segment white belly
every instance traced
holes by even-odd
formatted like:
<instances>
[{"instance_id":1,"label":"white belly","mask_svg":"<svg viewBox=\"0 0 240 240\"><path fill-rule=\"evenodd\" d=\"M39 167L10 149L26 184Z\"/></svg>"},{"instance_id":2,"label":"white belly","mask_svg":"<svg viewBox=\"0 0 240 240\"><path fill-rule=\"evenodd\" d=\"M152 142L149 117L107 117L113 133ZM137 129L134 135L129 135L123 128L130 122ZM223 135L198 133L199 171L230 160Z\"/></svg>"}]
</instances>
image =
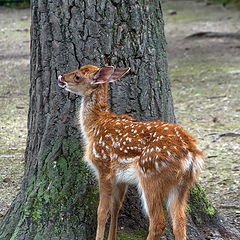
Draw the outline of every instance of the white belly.
<instances>
[{"instance_id":1,"label":"white belly","mask_svg":"<svg viewBox=\"0 0 240 240\"><path fill-rule=\"evenodd\" d=\"M119 182L125 182L125 183L137 185L139 181L138 174L137 176L136 168L134 167L128 167L130 168L122 169L117 169L115 174L116 176L116 181Z\"/></svg>"}]
</instances>

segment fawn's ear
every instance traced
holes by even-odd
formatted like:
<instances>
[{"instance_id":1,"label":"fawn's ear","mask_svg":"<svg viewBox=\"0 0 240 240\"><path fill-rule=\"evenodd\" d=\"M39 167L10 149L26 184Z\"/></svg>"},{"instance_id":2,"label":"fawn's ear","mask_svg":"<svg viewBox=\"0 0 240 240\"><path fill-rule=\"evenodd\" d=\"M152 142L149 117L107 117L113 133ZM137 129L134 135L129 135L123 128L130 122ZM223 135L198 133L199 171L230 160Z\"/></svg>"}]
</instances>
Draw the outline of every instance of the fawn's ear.
<instances>
[{"instance_id":1,"label":"fawn's ear","mask_svg":"<svg viewBox=\"0 0 240 240\"><path fill-rule=\"evenodd\" d=\"M114 69L113 67L103 67L105 68L101 68L96 74L95 72L94 78L95 82L94 80L93 84L99 84L103 83L112 82L117 80L126 74L130 69L131 68L118 68Z\"/></svg>"},{"instance_id":2,"label":"fawn's ear","mask_svg":"<svg viewBox=\"0 0 240 240\"><path fill-rule=\"evenodd\" d=\"M103 83L108 82L108 81L111 77L111 75L112 75L114 71L114 67L110 66L106 67L104 67L99 70L95 73L93 79L95 80L91 83L94 84L99 84Z\"/></svg>"},{"instance_id":3,"label":"fawn's ear","mask_svg":"<svg viewBox=\"0 0 240 240\"><path fill-rule=\"evenodd\" d=\"M114 71L109 80L109 82L112 82L117 80L124 76L128 71L129 73L130 68L117 68L115 69L114 70Z\"/></svg>"}]
</instances>

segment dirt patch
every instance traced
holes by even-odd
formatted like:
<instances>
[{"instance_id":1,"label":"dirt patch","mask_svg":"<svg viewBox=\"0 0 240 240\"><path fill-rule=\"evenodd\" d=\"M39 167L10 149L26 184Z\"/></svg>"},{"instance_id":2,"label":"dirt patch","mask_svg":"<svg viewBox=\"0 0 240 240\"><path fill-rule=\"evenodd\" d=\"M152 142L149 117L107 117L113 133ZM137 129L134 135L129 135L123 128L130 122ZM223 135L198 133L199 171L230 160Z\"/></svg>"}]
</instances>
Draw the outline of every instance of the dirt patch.
<instances>
[{"instance_id":1,"label":"dirt patch","mask_svg":"<svg viewBox=\"0 0 240 240\"><path fill-rule=\"evenodd\" d=\"M29 29L30 25L30 13L29 9L12 9L0 7L0 67L1 71L0 80L0 114L1 118L0 133L0 220L9 207L14 197L18 191L23 173L24 155L26 141L27 129L28 94L29 84L29 31L13 31L9 29Z\"/></svg>"}]
</instances>

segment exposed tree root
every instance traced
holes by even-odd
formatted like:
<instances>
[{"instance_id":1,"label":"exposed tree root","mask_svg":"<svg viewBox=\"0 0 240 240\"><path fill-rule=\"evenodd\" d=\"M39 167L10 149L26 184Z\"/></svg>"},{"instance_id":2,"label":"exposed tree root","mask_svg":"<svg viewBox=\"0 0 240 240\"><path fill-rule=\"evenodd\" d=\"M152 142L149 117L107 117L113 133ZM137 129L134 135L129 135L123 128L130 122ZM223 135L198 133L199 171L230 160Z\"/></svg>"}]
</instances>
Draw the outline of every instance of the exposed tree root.
<instances>
[{"instance_id":1,"label":"exposed tree root","mask_svg":"<svg viewBox=\"0 0 240 240\"><path fill-rule=\"evenodd\" d=\"M194 33L185 37L185 39L189 39L202 38L231 38L240 39L240 32L232 33L234 32L196 32L198 33Z\"/></svg>"}]
</instances>

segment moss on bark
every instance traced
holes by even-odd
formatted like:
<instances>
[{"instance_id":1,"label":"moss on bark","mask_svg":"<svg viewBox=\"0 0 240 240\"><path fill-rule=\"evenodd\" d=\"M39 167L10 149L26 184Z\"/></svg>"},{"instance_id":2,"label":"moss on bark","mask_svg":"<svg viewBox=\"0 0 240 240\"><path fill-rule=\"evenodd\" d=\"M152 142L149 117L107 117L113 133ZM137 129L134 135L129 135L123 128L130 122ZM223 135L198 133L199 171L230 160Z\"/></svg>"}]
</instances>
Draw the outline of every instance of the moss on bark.
<instances>
[{"instance_id":1,"label":"moss on bark","mask_svg":"<svg viewBox=\"0 0 240 240\"><path fill-rule=\"evenodd\" d=\"M62 149L58 151L57 156L52 156L38 171L34 178L30 180L26 192L26 199L21 207L19 220L17 226L13 229L11 239L52 239L58 236L65 236L69 239L76 239L76 231L77 231L81 239L89 239L94 230L95 224L92 219L96 219L97 199L97 187L90 171L82 160L82 147L78 138L72 136L62 140ZM78 226L78 230L72 228L73 225ZM0 235L0 239L9 239L4 237ZM52 153L44 154L50 156Z\"/></svg>"},{"instance_id":2,"label":"moss on bark","mask_svg":"<svg viewBox=\"0 0 240 240\"><path fill-rule=\"evenodd\" d=\"M216 214L216 210L211 202L207 196L202 186L198 184L197 184L191 189L190 196L190 203L187 208L188 212L189 212L193 219L197 224L201 224L205 222L215 214Z\"/></svg>"}]
</instances>

